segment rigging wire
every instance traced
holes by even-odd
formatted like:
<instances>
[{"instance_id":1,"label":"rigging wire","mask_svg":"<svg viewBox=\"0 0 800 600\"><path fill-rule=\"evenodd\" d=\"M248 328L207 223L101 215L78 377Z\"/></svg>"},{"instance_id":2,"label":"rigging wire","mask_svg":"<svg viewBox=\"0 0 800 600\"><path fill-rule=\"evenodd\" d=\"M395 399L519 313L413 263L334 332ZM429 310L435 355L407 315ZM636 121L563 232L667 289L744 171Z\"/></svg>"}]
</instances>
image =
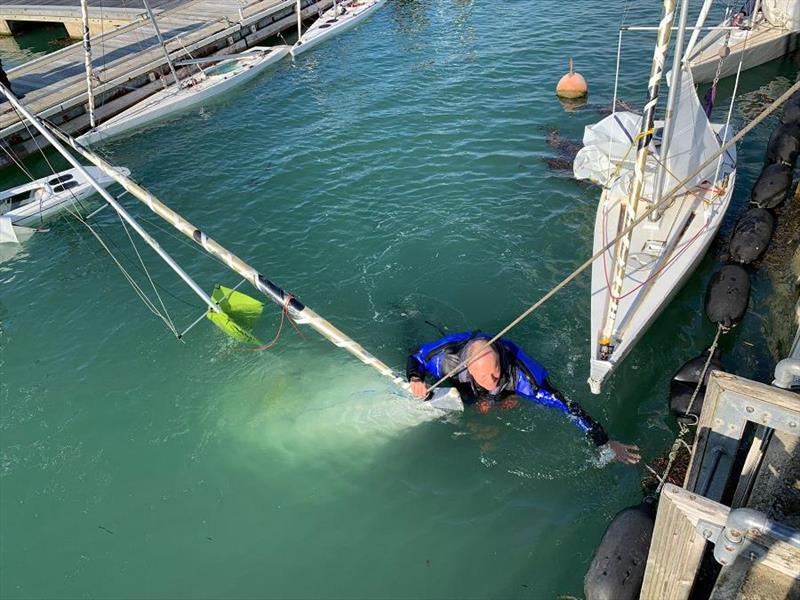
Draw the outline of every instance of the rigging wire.
<instances>
[{"instance_id":1,"label":"rigging wire","mask_svg":"<svg viewBox=\"0 0 800 600\"><path fill-rule=\"evenodd\" d=\"M132 288L142 301L145 306L157 317L162 321L175 337L179 339L179 333L169 317L162 314L141 287L117 258L97 231L84 219L76 212L70 208L66 208L70 213L91 232L119 269Z\"/></svg>"},{"instance_id":2,"label":"rigging wire","mask_svg":"<svg viewBox=\"0 0 800 600\"><path fill-rule=\"evenodd\" d=\"M65 206L66 210L81 223L88 228L113 260L147 308L163 321L176 338L180 339L179 334L166 309L160 295L156 290L156 294L167 316L161 313L135 280L116 257L102 238L88 222L69 206ZM16 107L13 107L19 119L25 127L28 134L34 142L38 150L55 177L58 173L35 137L28 124ZM83 205L72 190L67 190L79 206L84 209ZM142 266L155 291L155 284L142 261ZM125 230L141 262L141 257L126 227ZM26 174L34 181L31 173L25 169ZM40 203L45 199L41 198Z\"/></svg>"},{"instance_id":3,"label":"rigging wire","mask_svg":"<svg viewBox=\"0 0 800 600\"><path fill-rule=\"evenodd\" d=\"M131 235L127 225L121 217L117 215L130 242L138 259L142 269L147 277L166 317L169 322L170 329L177 335L178 333L173 321L165 305L145 264L134 240Z\"/></svg>"}]
</instances>

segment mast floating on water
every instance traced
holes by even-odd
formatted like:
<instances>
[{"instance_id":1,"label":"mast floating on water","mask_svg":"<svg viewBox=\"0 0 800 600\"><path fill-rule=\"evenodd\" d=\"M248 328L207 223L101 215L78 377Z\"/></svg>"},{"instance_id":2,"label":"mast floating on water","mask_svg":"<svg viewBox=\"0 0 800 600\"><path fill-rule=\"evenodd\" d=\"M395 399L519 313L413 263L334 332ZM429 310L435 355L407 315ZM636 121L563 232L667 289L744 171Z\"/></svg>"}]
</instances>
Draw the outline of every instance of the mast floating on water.
<instances>
[{"instance_id":1,"label":"mast floating on water","mask_svg":"<svg viewBox=\"0 0 800 600\"><path fill-rule=\"evenodd\" d=\"M253 267L231 252L162 202L150 192L112 166L95 153L89 150L48 122L40 126L70 145L73 149L112 178L134 197L176 229L199 245L208 253L217 258L249 282L258 290L277 305L286 310L296 322L308 325L336 346L346 350L365 364L371 367L405 391L410 390L410 384L374 355L299 300L268 279ZM450 388L435 396L426 403L443 410L464 410L455 388Z\"/></svg>"},{"instance_id":2,"label":"mast floating on water","mask_svg":"<svg viewBox=\"0 0 800 600\"><path fill-rule=\"evenodd\" d=\"M177 263L141 226L103 186L93 179L83 166L61 144L46 126L26 109L10 91L0 84L0 91L6 98L24 117L28 119L41 134L96 190L101 196L170 267L204 302L213 312L221 312L221 310L205 292Z\"/></svg>"}]
</instances>

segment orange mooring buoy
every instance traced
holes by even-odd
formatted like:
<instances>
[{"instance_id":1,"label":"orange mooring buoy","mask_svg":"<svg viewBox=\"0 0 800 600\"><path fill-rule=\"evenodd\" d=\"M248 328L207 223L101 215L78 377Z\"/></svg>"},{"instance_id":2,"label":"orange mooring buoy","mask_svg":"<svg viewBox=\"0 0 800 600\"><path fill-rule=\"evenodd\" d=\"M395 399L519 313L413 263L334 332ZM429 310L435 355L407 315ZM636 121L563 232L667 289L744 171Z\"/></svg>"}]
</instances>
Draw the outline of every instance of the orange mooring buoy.
<instances>
[{"instance_id":1,"label":"orange mooring buoy","mask_svg":"<svg viewBox=\"0 0 800 600\"><path fill-rule=\"evenodd\" d=\"M574 72L573 59L569 58L569 72L562 77L558 83L556 88L556 92L559 97L568 98L570 99L584 97L588 92L588 86L585 79L581 74Z\"/></svg>"}]
</instances>

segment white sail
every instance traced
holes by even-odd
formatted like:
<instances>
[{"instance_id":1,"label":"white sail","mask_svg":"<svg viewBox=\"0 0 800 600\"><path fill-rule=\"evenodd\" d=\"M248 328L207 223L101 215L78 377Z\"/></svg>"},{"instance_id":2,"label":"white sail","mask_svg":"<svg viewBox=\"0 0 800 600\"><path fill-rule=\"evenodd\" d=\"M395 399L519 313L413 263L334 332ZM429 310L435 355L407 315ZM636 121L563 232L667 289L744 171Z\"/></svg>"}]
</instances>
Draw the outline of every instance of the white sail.
<instances>
[{"instance_id":1,"label":"white sail","mask_svg":"<svg viewBox=\"0 0 800 600\"><path fill-rule=\"evenodd\" d=\"M634 140L641 126L641 116L631 112L617 112L592 125L586 127L583 139L584 146L577 154L572 168L576 179L589 180L606 188L611 198L620 199L627 197L631 190L632 171L635 158ZM719 149L720 143L709 122L697 97L692 76L688 71L684 71L679 95L676 104L673 139L665 162L666 168L664 190L669 190L685 178ZM659 125L655 131L656 140L647 164L643 194L645 200L653 200L653 177L661 159L658 139L662 129ZM717 164L711 164L695 177L689 187L693 187L704 180L712 180Z\"/></svg>"},{"instance_id":2,"label":"white sail","mask_svg":"<svg viewBox=\"0 0 800 600\"><path fill-rule=\"evenodd\" d=\"M800 0L762 0L761 4L761 8L765 18L772 26L787 29L792 31L796 31L800 30Z\"/></svg>"},{"instance_id":3,"label":"white sail","mask_svg":"<svg viewBox=\"0 0 800 600\"><path fill-rule=\"evenodd\" d=\"M688 70L684 70L681 80L681 88L677 99L675 113L673 117L674 129L669 151L665 161L665 190L672 189L718 151L721 146L719 139L712 129L708 119L698 99L692 75ZM705 181L709 182L713 180L716 169L716 163L712 163L695 176L686 187L692 189Z\"/></svg>"},{"instance_id":4,"label":"white sail","mask_svg":"<svg viewBox=\"0 0 800 600\"><path fill-rule=\"evenodd\" d=\"M619 170L632 169L635 158L633 143L641 127L641 116L631 112L617 112L592 125L586 126L583 138L583 147L577 154L573 163L573 171L576 179L589 180L604 187L609 187L619 175Z\"/></svg>"},{"instance_id":5,"label":"white sail","mask_svg":"<svg viewBox=\"0 0 800 600\"><path fill-rule=\"evenodd\" d=\"M11 218L6 216L0 216L0 244L11 243L16 244L20 244L29 239L34 232L32 228L17 226L14 225Z\"/></svg>"}]
</instances>

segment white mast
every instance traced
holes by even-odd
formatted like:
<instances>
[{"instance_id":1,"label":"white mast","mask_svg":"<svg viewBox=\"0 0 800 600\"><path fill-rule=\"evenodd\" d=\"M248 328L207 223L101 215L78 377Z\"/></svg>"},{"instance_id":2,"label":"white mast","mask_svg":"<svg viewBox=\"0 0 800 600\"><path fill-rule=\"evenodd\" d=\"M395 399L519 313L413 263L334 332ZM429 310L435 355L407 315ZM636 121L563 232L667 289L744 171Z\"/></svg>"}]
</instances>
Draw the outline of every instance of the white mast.
<instances>
[{"instance_id":1,"label":"white mast","mask_svg":"<svg viewBox=\"0 0 800 600\"><path fill-rule=\"evenodd\" d=\"M10 91L0 84L0 91L6 98L41 134L95 189L104 199L134 230L214 312L221 312L221 310L203 290L141 226L119 203L116 199L107 192L104 187L92 178L86 170L43 124L22 105Z\"/></svg>"},{"instance_id":2,"label":"white mast","mask_svg":"<svg viewBox=\"0 0 800 600\"><path fill-rule=\"evenodd\" d=\"M95 115L95 105L92 76L92 65L88 7L88 0L81 0L81 8L83 28L83 41L85 69L87 87L88 105L88 111L90 126L93 130L96 126Z\"/></svg>"},{"instance_id":3,"label":"white mast","mask_svg":"<svg viewBox=\"0 0 800 600\"><path fill-rule=\"evenodd\" d=\"M298 41L302 35L302 9L301 0L297 0L296 5L297 19Z\"/></svg>"},{"instance_id":4,"label":"white mast","mask_svg":"<svg viewBox=\"0 0 800 600\"><path fill-rule=\"evenodd\" d=\"M150 7L148 0L143 0L143 3L147 11L156 33L157 38L161 46L176 84L180 86L181 84L166 47L156 20L154 15Z\"/></svg>"},{"instance_id":5,"label":"white mast","mask_svg":"<svg viewBox=\"0 0 800 600\"><path fill-rule=\"evenodd\" d=\"M624 215L619 231L627 230L635 219L644 184L645 169L654 127L655 111L659 96L660 83L671 34L676 0L663 0L663 15L659 26L648 85L649 99L644 108L639 135L637 137L637 152L632 189L628 200L623 207ZM610 358L614 345L613 334L626 272L626 265L630 250L632 230L617 243L614 265L614 273L608 300L605 322L599 338L599 360L605 360Z\"/></svg>"},{"instance_id":6,"label":"white mast","mask_svg":"<svg viewBox=\"0 0 800 600\"><path fill-rule=\"evenodd\" d=\"M688 8L689 0L681 0L681 8L678 29L675 42L670 84L664 122L662 141L659 154L661 159L656 175L652 201L657 204L662 196L666 173L666 165L669 149L674 128L674 112L679 93L682 74L683 49L688 18ZM655 221L661 218L664 209L659 209L650 214L650 220Z\"/></svg>"},{"instance_id":7,"label":"white mast","mask_svg":"<svg viewBox=\"0 0 800 600\"><path fill-rule=\"evenodd\" d=\"M690 60L692 56L696 43L711 7L713 0L704 0L700 13L689 41L686 48L685 56L685 60Z\"/></svg>"}]
</instances>

